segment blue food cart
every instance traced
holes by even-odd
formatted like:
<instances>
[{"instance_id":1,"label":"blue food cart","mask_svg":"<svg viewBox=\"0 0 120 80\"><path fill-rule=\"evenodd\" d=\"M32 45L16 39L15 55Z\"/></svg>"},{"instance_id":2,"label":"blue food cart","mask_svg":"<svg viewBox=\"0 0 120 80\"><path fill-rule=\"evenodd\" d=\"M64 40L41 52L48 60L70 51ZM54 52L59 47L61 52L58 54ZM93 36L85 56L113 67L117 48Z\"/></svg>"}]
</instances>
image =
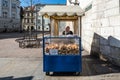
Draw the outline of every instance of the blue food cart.
<instances>
[{"instance_id":1,"label":"blue food cart","mask_svg":"<svg viewBox=\"0 0 120 80\"><path fill-rule=\"evenodd\" d=\"M47 73L45 74L49 74L51 72L81 72L82 70L81 47L81 41L80 36L81 38L82 33L81 20L81 16L85 15L84 14L84 11L78 5L74 6L67 6L65 5L61 6L57 5L51 6L53 5L46 5L41 11L40 9L40 13L42 16L42 21L43 39L43 71ZM70 22L70 20L73 24L72 26L73 30L73 33L78 36L62 36L60 37L62 31L58 31L60 30L65 28L65 27L63 28L63 24L62 27L57 25L61 24L60 23L60 21L66 21ZM50 36L48 37L44 37L45 34L44 29L46 24L45 19L45 18L49 18L50 20L50 22L48 23L50 27ZM69 26L71 26L70 24ZM78 37L79 35L80 37ZM52 37L53 36L55 37Z\"/></svg>"},{"instance_id":2,"label":"blue food cart","mask_svg":"<svg viewBox=\"0 0 120 80\"><path fill-rule=\"evenodd\" d=\"M46 71L46 75L49 75L50 72L73 72L80 73L82 71L81 50L81 42L80 37L44 37L43 42L44 42L43 45L43 69L45 73ZM74 46L72 49L72 45Z\"/></svg>"}]
</instances>

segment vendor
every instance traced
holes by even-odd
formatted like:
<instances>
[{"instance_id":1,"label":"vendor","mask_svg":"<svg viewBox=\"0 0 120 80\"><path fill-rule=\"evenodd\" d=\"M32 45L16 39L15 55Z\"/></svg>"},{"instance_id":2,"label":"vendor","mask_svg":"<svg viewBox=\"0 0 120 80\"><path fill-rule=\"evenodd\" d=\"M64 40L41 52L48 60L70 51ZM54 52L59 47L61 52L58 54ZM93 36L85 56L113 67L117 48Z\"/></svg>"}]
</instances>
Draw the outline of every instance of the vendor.
<instances>
[{"instance_id":1,"label":"vendor","mask_svg":"<svg viewBox=\"0 0 120 80\"><path fill-rule=\"evenodd\" d=\"M64 30L62 34L65 35L73 35L73 33L74 32L70 31L70 27L68 25L65 30L65 32Z\"/></svg>"}]
</instances>

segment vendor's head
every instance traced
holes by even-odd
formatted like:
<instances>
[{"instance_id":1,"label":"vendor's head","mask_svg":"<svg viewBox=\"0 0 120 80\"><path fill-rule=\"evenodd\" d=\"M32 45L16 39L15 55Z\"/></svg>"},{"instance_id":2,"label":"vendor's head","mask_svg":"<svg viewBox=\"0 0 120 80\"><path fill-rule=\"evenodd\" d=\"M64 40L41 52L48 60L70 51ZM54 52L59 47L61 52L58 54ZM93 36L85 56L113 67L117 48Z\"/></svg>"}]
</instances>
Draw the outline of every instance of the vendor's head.
<instances>
[{"instance_id":1,"label":"vendor's head","mask_svg":"<svg viewBox=\"0 0 120 80\"><path fill-rule=\"evenodd\" d=\"M70 31L70 27L68 25L66 28L66 32L69 32Z\"/></svg>"}]
</instances>

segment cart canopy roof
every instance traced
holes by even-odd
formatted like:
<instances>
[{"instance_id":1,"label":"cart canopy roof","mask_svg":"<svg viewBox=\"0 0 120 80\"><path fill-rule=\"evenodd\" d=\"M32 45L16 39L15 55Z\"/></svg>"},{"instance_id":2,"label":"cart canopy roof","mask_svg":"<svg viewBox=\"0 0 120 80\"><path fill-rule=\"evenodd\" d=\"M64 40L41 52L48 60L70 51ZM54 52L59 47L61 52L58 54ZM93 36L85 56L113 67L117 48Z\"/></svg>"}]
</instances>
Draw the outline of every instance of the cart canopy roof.
<instances>
[{"instance_id":1,"label":"cart canopy roof","mask_svg":"<svg viewBox=\"0 0 120 80\"><path fill-rule=\"evenodd\" d=\"M46 5L43 9L42 7L42 11L41 9L39 13L41 15L45 15L46 14L50 16L55 16L53 15L62 16L66 15L69 16L82 16L84 14L84 10L82 10L80 6L77 5L73 6L59 5Z\"/></svg>"}]
</instances>

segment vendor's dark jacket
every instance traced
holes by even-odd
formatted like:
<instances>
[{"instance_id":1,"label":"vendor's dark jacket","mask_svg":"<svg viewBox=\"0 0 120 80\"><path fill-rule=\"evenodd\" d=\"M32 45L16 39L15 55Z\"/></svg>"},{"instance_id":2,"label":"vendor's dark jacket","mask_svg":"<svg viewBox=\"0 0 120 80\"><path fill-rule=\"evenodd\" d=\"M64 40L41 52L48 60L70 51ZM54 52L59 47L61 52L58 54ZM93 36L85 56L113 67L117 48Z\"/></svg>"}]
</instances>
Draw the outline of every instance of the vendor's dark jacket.
<instances>
[{"instance_id":1,"label":"vendor's dark jacket","mask_svg":"<svg viewBox=\"0 0 120 80\"><path fill-rule=\"evenodd\" d=\"M64 30L62 34L65 35L73 35L73 33L74 32L70 31L65 34L65 32Z\"/></svg>"}]
</instances>

